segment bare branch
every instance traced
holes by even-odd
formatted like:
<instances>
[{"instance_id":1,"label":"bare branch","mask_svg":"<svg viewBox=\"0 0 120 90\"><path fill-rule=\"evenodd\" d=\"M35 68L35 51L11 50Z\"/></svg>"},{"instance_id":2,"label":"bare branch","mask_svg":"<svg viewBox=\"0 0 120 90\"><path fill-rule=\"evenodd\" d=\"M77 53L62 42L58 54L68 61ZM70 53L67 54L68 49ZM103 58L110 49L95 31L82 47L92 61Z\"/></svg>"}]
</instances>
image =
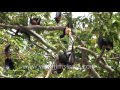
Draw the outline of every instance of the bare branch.
<instances>
[{"instance_id":1,"label":"bare branch","mask_svg":"<svg viewBox=\"0 0 120 90\"><path fill-rule=\"evenodd\" d=\"M18 29L20 27L17 25L8 25L0 24L0 28L4 28L5 29L9 28Z\"/></svg>"},{"instance_id":2,"label":"bare branch","mask_svg":"<svg viewBox=\"0 0 120 90\"><path fill-rule=\"evenodd\" d=\"M51 30L49 31L54 30L64 30L65 27L61 26L41 26L37 25L35 26L28 26L24 27L27 28L29 30L33 29L36 30L40 30L38 29L43 30Z\"/></svg>"},{"instance_id":3,"label":"bare branch","mask_svg":"<svg viewBox=\"0 0 120 90\"><path fill-rule=\"evenodd\" d=\"M64 28L65 27L61 27L47 26L42 26L36 25L28 26L24 26L10 25L6 25L0 24L0 27L5 28L11 28L19 30L24 32L24 31L29 33L36 38L42 43L46 46L52 50L56 51L57 49L48 44L47 41L44 40L40 35L33 31L31 31L31 29L34 30L32 29L36 30L40 29L45 30L63 30Z\"/></svg>"},{"instance_id":4,"label":"bare branch","mask_svg":"<svg viewBox=\"0 0 120 90\"><path fill-rule=\"evenodd\" d=\"M26 26L12 25L8 25L0 24L0 28L6 28L4 29L9 28L18 29L22 29L27 30L25 29L30 30L51 30L49 31L54 30L64 30L65 27L63 26L42 26L36 25Z\"/></svg>"}]
</instances>

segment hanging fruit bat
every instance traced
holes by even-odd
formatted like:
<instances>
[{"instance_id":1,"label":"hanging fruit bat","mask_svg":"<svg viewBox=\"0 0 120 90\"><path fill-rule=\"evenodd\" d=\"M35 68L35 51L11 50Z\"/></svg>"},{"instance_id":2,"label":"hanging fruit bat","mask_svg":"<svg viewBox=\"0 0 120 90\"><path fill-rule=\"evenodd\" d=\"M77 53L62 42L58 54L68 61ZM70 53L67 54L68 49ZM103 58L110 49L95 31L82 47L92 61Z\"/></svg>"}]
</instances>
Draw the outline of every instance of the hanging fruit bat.
<instances>
[{"instance_id":1,"label":"hanging fruit bat","mask_svg":"<svg viewBox=\"0 0 120 90\"><path fill-rule=\"evenodd\" d=\"M67 35L71 35L72 33L73 25L69 23L68 23L63 31L63 34L60 35L60 38L64 38L66 34Z\"/></svg>"},{"instance_id":2,"label":"hanging fruit bat","mask_svg":"<svg viewBox=\"0 0 120 90\"><path fill-rule=\"evenodd\" d=\"M8 69L13 70L14 68L14 63L12 59L11 60L11 56L10 49L9 49L11 45L9 43L5 48L4 52L5 52L6 59L5 60L5 69L10 70Z\"/></svg>"},{"instance_id":3,"label":"hanging fruit bat","mask_svg":"<svg viewBox=\"0 0 120 90\"><path fill-rule=\"evenodd\" d=\"M56 17L54 18L57 24L59 24L61 19L61 14L63 13L59 12L56 12Z\"/></svg>"},{"instance_id":4,"label":"hanging fruit bat","mask_svg":"<svg viewBox=\"0 0 120 90\"><path fill-rule=\"evenodd\" d=\"M100 49L103 49L104 48L108 51L112 49L113 49L113 41L108 40L110 39L105 39L101 36L99 36L98 41L98 45Z\"/></svg>"}]
</instances>

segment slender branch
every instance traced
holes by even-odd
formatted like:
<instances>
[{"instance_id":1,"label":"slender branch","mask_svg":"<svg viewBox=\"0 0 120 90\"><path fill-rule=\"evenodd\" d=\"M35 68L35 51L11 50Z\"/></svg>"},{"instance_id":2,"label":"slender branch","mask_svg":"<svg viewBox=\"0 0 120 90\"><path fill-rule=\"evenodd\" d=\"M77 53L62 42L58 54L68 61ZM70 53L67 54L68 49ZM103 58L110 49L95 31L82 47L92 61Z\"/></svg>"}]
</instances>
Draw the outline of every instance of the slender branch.
<instances>
[{"instance_id":1,"label":"slender branch","mask_svg":"<svg viewBox=\"0 0 120 90\"><path fill-rule=\"evenodd\" d=\"M120 57L113 57L115 58L110 58L110 60L120 61Z\"/></svg>"},{"instance_id":2,"label":"slender branch","mask_svg":"<svg viewBox=\"0 0 120 90\"><path fill-rule=\"evenodd\" d=\"M0 78L11 78L9 76L1 75L0 74Z\"/></svg>"},{"instance_id":3,"label":"slender branch","mask_svg":"<svg viewBox=\"0 0 120 90\"><path fill-rule=\"evenodd\" d=\"M92 51L84 47L77 46L76 49L78 49L86 51L92 55L96 58L97 58L97 55Z\"/></svg>"},{"instance_id":4,"label":"slender branch","mask_svg":"<svg viewBox=\"0 0 120 90\"><path fill-rule=\"evenodd\" d=\"M111 68L111 67L100 62L98 62L101 67L106 69L107 71L111 73L115 71Z\"/></svg>"},{"instance_id":5,"label":"slender branch","mask_svg":"<svg viewBox=\"0 0 120 90\"><path fill-rule=\"evenodd\" d=\"M101 67L106 69L107 71L112 72L114 71L111 67L106 64L99 62L98 58L97 57L96 53L95 53L92 51L83 47L78 46L78 47L75 48L77 49L84 50L88 52L90 54L94 56L97 62ZM101 58L102 60L104 59L102 58Z\"/></svg>"},{"instance_id":6,"label":"slender branch","mask_svg":"<svg viewBox=\"0 0 120 90\"><path fill-rule=\"evenodd\" d=\"M41 36L42 35L40 35L37 33L33 31L29 30L28 32L33 36L36 38L47 47L51 49L52 50L56 51L57 49L48 44L48 42L44 40Z\"/></svg>"},{"instance_id":7,"label":"slender branch","mask_svg":"<svg viewBox=\"0 0 120 90\"><path fill-rule=\"evenodd\" d=\"M94 65L91 65L88 61L88 56L86 51L84 50L82 50L82 60L84 65L88 65L89 67L90 68L86 68L87 71L89 71L89 73L94 75L95 77L100 78L100 76L96 71L93 66ZM91 66L92 67L90 67L90 66Z\"/></svg>"},{"instance_id":8,"label":"slender branch","mask_svg":"<svg viewBox=\"0 0 120 90\"><path fill-rule=\"evenodd\" d=\"M53 69L56 62L56 60L55 60L52 65L48 71L46 76L45 77L45 78L49 78L50 75Z\"/></svg>"},{"instance_id":9,"label":"slender branch","mask_svg":"<svg viewBox=\"0 0 120 90\"><path fill-rule=\"evenodd\" d=\"M105 48L102 48L101 52L97 59L98 63L100 59L101 61L101 62L105 64L106 66L107 64L107 63L102 57L104 54Z\"/></svg>"},{"instance_id":10,"label":"slender branch","mask_svg":"<svg viewBox=\"0 0 120 90\"><path fill-rule=\"evenodd\" d=\"M30 40L31 44L32 43L41 49L50 54L50 55L54 60L54 58L50 52L44 48L38 45L34 42Z\"/></svg>"},{"instance_id":11,"label":"slender branch","mask_svg":"<svg viewBox=\"0 0 120 90\"><path fill-rule=\"evenodd\" d=\"M91 53L92 55L97 56L94 54L95 53L85 48L82 48L81 52L82 50L82 60L84 65L88 65L89 67L90 68L85 70L89 71L89 73L94 75L95 77L100 78L102 78L100 76L94 68L93 65L92 66L88 61L88 57L87 53L89 53L85 51L85 49ZM81 41L82 46L84 46L84 45ZM78 48L80 48L79 46ZM91 66L91 69L90 67Z\"/></svg>"},{"instance_id":12,"label":"slender branch","mask_svg":"<svg viewBox=\"0 0 120 90\"><path fill-rule=\"evenodd\" d=\"M97 59L99 59L97 60L101 59L102 55L103 56L105 49L104 47L101 51L101 52Z\"/></svg>"}]
</instances>

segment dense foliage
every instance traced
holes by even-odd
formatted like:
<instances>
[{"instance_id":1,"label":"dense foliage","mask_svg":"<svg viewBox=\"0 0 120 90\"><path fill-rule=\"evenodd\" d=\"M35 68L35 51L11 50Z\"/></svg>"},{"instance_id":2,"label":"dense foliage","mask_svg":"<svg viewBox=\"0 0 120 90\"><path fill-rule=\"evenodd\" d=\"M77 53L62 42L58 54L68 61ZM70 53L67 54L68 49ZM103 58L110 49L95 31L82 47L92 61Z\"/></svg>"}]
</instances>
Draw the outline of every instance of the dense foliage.
<instances>
[{"instance_id":1,"label":"dense foliage","mask_svg":"<svg viewBox=\"0 0 120 90\"><path fill-rule=\"evenodd\" d=\"M40 46L47 49L50 53L48 53L42 49L30 42L25 34L22 33L17 36L13 35L15 30L14 30L10 28L4 28L0 27L0 53L1 51L0 60L0 77L19 78L41 78L39 77L44 78L49 70L42 67L48 65L50 65L55 59L52 58L51 55L56 56L58 55L59 51L67 50L69 38L66 36L62 39L58 38L62 32L63 31L57 30L51 30L53 31L47 30L36 30L36 32L44 38L47 43L53 47L54 47L58 50L52 50L48 48L43 44L31 35L31 40ZM93 51L97 56L100 55L101 51L98 47L97 42L98 37L101 32L105 37L106 37L114 41L114 45L113 49L109 51L105 51L103 56L102 57L107 63L108 64L110 68L114 70L114 72L111 76L111 72L102 67L97 63L96 62L96 58L88 53L87 54L87 60L88 58L90 64L92 64L96 71L100 76L104 78L113 77L115 78L120 77L120 70L119 66L120 54L120 39L119 35L120 29L120 13L118 12L89 12L89 13L88 17L83 16L75 17L77 18L72 18L72 20L76 34L75 39L75 47L79 46L80 45L81 47L81 41L84 42L84 47L91 51ZM11 25L18 25L27 26L28 22L28 18L27 17L33 16L37 16L41 17L42 21L41 22L41 26L56 26L55 20L51 18L51 13L53 12L0 12L0 24ZM76 60L79 61L73 66L80 67L82 68L78 69L79 68L71 69L64 69L64 71L60 74L50 74L49 78L75 78L94 77L85 67L84 65L79 63L82 59L82 54L84 53L80 50L76 50L75 56L79 59ZM4 63L5 57L3 52L5 47L8 43L12 43L11 44L12 57L15 63L15 70L7 70L9 71L4 70ZM60 21L60 26L65 26L68 20L69 20L69 16L68 18L65 17L69 14L66 12L67 13L63 13L61 23Z\"/></svg>"}]
</instances>

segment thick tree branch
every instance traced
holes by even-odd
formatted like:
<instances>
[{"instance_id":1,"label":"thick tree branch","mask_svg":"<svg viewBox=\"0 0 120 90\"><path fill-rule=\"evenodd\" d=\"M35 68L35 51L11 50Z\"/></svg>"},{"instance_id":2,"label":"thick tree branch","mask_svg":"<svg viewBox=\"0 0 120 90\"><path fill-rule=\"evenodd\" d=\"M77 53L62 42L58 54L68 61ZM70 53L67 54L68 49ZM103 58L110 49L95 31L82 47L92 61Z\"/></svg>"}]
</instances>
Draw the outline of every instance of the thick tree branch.
<instances>
[{"instance_id":1,"label":"thick tree branch","mask_svg":"<svg viewBox=\"0 0 120 90\"><path fill-rule=\"evenodd\" d=\"M33 29L36 30L40 30L38 29L43 30L51 30L49 31L54 30L64 30L65 27L63 26L41 26L35 25L37 26L28 26L24 27L27 28L29 30Z\"/></svg>"},{"instance_id":2,"label":"thick tree branch","mask_svg":"<svg viewBox=\"0 0 120 90\"><path fill-rule=\"evenodd\" d=\"M22 31L24 32L24 31L29 33L36 38L42 43L46 46L52 50L56 51L56 48L53 47L48 44L47 41L44 40L40 35L33 31L30 31L34 29L35 30L41 29L42 30L62 30L66 27L62 27L58 26L60 27L56 26L57 27L53 26L41 26L37 25L33 26L25 26L11 25L6 25L0 24L0 27L5 28L10 28Z\"/></svg>"},{"instance_id":3,"label":"thick tree branch","mask_svg":"<svg viewBox=\"0 0 120 90\"><path fill-rule=\"evenodd\" d=\"M48 42L44 40L40 35L33 31L30 30L33 29L45 29L50 30L55 29L53 30L60 29L62 30L64 28L60 27L56 27L44 26L37 26L39 25L33 26L24 26L10 25L0 25L0 27L7 28L11 28L19 30L25 32L27 32L36 38L47 47L51 49L52 50L56 51L56 48L53 47L47 43Z\"/></svg>"},{"instance_id":4,"label":"thick tree branch","mask_svg":"<svg viewBox=\"0 0 120 90\"><path fill-rule=\"evenodd\" d=\"M26 26L12 25L8 25L0 24L0 28L6 28L4 29L9 28L15 29L19 29L23 30L21 29L26 30L51 30L49 31L54 30L64 30L65 27L63 26L42 26L36 25Z\"/></svg>"},{"instance_id":5,"label":"thick tree branch","mask_svg":"<svg viewBox=\"0 0 120 90\"><path fill-rule=\"evenodd\" d=\"M9 28L18 29L20 27L17 25L8 25L0 24L0 28L4 28L5 29Z\"/></svg>"}]
</instances>

